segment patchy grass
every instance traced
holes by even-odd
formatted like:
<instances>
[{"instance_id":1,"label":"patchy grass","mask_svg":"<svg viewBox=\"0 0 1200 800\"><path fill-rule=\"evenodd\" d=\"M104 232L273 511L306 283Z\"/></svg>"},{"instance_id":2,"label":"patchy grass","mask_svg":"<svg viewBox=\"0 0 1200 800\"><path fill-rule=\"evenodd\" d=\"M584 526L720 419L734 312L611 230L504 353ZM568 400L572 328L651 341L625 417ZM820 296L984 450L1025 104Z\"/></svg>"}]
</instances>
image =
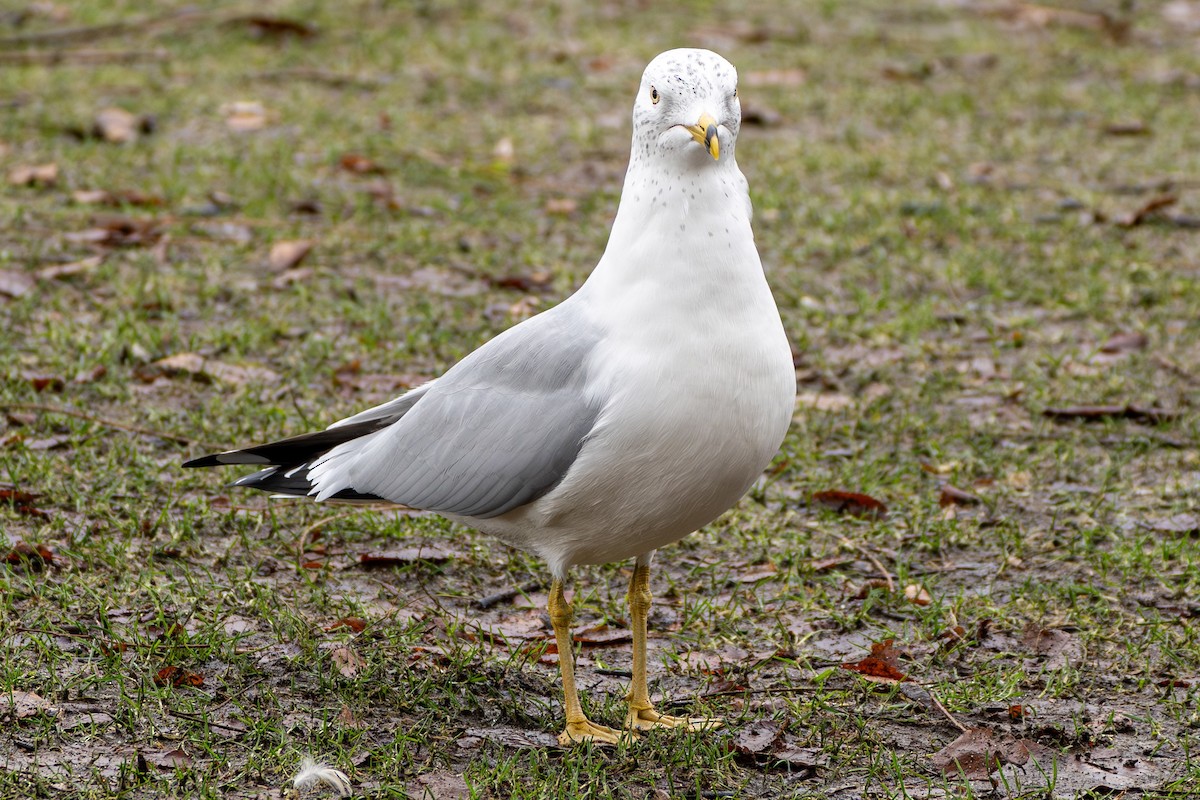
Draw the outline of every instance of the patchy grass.
<instances>
[{"instance_id":1,"label":"patchy grass","mask_svg":"<svg viewBox=\"0 0 1200 800\"><path fill-rule=\"evenodd\" d=\"M999 796L1081 796L1129 789L1183 798L1197 782L1198 613L1200 310L1200 60L1196 22L1121 4L1076 4L1076 16L991 4L819 3L784 12L774 3L711 2L668 10L568 0L557 5L268 3L254 12L302 22L313 30L254 27L230 7L79 40L6 42L0 53L66 51L57 64L0 67L0 151L5 177L24 166L55 163L58 181L0 189L0 359L2 532L13 558L0 569L0 797L243 797L277 793L307 754L348 773L360 795L384 797L973 797L994 791L930 759L968 726L1024 747L1030 759L992 773ZM514 321L549 306L579 285L603 248L625 165L629 96L647 59L685 42L719 49L740 67L748 123L739 150L757 208L756 231L797 355L798 417L771 477L726 518L662 553L653 580L653 690L674 709L725 716L729 725L714 735L652 736L628 747L563 751L547 745L561 721L538 563L432 516L345 512L225 492L215 475L180 471L185 456L318 427L434 375ZM595 719L617 721L627 680L623 564L579 572L580 681ZM137 3L89 2L54 20L49 3L0 14L4 38L144 18ZM815 490L864 492L889 506L881 518L855 518L808 502ZM151 120L133 143L116 144L91 135L97 113L112 106ZM917 682L877 683L844 669L890 638L894 667ZM1170 411L1054 421L1045 409L1098 405ZM270 268L273 244L315 241L298 266ZM79 49L128 52L130 63L78 64ZM513 586L527 588L483 611L472 601ZM981 502L939 506L946 484ZM18 542L50 548L51 564L15 550Z\"/></svg>"}]
</instances>

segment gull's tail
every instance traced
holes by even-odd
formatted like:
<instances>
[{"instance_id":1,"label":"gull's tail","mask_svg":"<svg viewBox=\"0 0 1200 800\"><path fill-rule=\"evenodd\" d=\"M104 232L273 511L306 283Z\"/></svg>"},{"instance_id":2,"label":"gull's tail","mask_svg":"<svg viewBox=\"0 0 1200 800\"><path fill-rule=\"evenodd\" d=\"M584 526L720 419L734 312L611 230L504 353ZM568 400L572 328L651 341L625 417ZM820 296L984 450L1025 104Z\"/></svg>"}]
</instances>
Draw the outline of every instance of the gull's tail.
<instances>
[{"instance_id":1,"label":"gull's tail","mask_svg":"<svg viewBox=\"0 0 1200 800\"><path fill-rule=\"evenodd\" d=\"M334 447L374 433L387 426L392 420L371 419L330 428L322 431L300 435L269 443L205 456L187 461L183 465L186 469L240 464L265 465L264 469L238 479L229 485L247 487L289 496L307 496L313 492L313 485L308 478L309 470L315 461ZM330 500L357 502L375 502L384 500L377 496L344 489L329 497Z\"/></svg>"}]
</instances>

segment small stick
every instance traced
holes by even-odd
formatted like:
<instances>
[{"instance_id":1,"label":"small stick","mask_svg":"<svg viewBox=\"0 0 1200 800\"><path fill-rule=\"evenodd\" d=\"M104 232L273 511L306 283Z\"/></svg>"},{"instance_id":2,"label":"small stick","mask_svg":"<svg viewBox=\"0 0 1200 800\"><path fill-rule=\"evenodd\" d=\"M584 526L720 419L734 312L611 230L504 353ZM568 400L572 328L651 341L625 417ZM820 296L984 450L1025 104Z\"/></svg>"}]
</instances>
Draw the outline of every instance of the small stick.
<instances>
[{"instance_id":1,"label":"small stick","mask_svg":"<svg viewBox=\"0 0 1200 800\"><path fill-rule=\"evenodd\" d=\"M210 726L240 733L247 733L247 727L238 727L204 719L202 716L178 711L168 708L167 713L172 716L204 724Z\"/></svg>"},{"instance_id":2,"label":"small stick","mask_svg":"<svg viewBox=\"0 0 1200 800\"><path fill-rule=\"evenodd\" d=\"M887 588L889 593L895 593L895 584L889 572L877 557L865 547L843 537L842 543L856 550L870 561L881 574L886 582Z\"/></svg>"},{"instance_id":3,"label":"small stick","mask_svg":"<svg viewBox=\"0 0 1200 800\"><path fill-rule=\"evenodd\" d=\"M132 31L150 29L158 25L178 21L184 21L208 15L207 13L191 9L184 10L162 15L99 25L61 28L41 32L21 34L0 39L0 50L23 46L41 46L75 41L94 42L100 38L116 36Z\"/></svg>"},{"instance_id":4,"label":"small stick","mask_svg":"<svg viewBox=\"0 0 1200 800\"><path fill-rule=\"evenodd\" d=\"M218 450L222 448L204 443L181 435L165 433L134 425L104 418L66 407L57 406L49 404L29 403L5 403L0 405L0 409L4 410L21 411L21 410L60 414L84 420L107 427L141 435L149 436L188 445L197 445L205 449Z\"/></svg>"},{"instance_id":5,"label":"small stick","mask_svg":"<svg viewBox=\"0 0 1200 800\"><path fill-rule=\"evenodd\" d=\"M471 603L476 609L486 610L500 603L509 601L521 594L538 590L543 587L541 581L533 580L475 600Z\"/></svg>"},{"instance_id":6,"label":"small stick","mask_svg":"<svg viewBox=\"0 0 1200 800\"><path fill-rule=\"evenodd\" d=\"M58 50L45 52L39 51L0 52L0 66L55 66L60 64L71 63L87 65L114 64L122 64L149 61L160 62L170 60L170 54L165 49L145 50L124 50L118 51L85 49L87 50Z\"/></svg>"},{"instance_id":7,"label":"small stick","mask_svg":"<svg viewBox=\"0 0 1200 800\"><path fill-rule=\"evenodd\" d=\"M921 686L927 693L934 706L961 732L966 732L967 728L954 717L949 712L938 699L934 693L926 687Z\"/></svg>"}]
</instances>

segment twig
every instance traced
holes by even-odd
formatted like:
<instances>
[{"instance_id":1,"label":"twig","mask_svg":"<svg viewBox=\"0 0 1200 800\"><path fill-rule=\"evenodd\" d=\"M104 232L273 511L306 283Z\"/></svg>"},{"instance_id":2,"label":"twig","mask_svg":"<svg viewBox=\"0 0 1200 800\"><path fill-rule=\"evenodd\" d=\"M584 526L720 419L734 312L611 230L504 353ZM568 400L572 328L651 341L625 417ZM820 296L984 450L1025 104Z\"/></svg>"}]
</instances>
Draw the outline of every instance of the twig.
<instances>
[{"instance_id":1,"label":"twig","mask_svg":"<svg viewBox=\"0 0 1200 800\"><path fill-rule=\"evenodd\" d=\"M842 543L856 550L870 561L881 574L886 582L887 588L889 593L895 593L895 584L889 572L875 555L866 548L846 538L842 538Z\"/></svg>"},{"instance_id":2,"label":"twig","mask_svg":"<svg viewBox=\"0 0 1200 800\"><path fill-rule=\"evenodd\" d=\"M471 603L476 609L486 610L500 603L509 601L521 594L536 591L542 588L542 581L532 580L521 585L512 587L475 600Z\"/></svg>"},{"instance_id":3,"label":"twig","mask_svg":"<svg viewBox=\"0 0 1200 800\"><path fill-rule=\"evenodd\" d=\"M246 733L248 729L244 726L238 727L217 722L205 719L199 715L178 711L169 708L165 710L171 716L196 722L210 726L240 733Z\"/></svg>"},{"instance_id":4,"label":"twig","mask_svg":"<svg viewBox=\"0 0 1200 800\"><path fill-rule=\"evenodd\" d=\"M61 64L70 63L86 65L119 64L142 62L162 62L171 59L168 50L159 48L152 50L98 50L90 49L72 50L0 52L0 66L55 66Z\"/></svg>"},{"instance_id":5,"label":"twig","mask_svg":"<svg viewBox=\"0 0 1200 800\"><path fill-rule=\"evenodd\" d=\"M70 27L0 38L0 50L23 46L39 46L61 44L77 41L92 43L102 38L116 36L133 31L151 29L159 25L207 16L207 12L191 9L186 9L168 14L99 25Z\"/></svg>"},{"instance_id":6,"label":"twig","mask_svg":"<svg viewBox=\"0 0 1200 800\"><path fill-rule=\"evenodd\" d=\"M289 68L251 73L248 78L269 81L283 81L298 80L322 84L335 88L355 87L366 89L375 89L386 85L388 81L376 77L354 75L313 68Z\"/></svg>"},{"instance_id":7,"label":"twig","mask_svg":"<svg viewBox=\"0 0 1200 800\"><path fill-rule=\"evenodd\" d=\"M154 437L187 445L194 445L206 449L218 450L222 448L192 439L181 435L171 434L100 417L70 408L41 403L0 403L0 410L11 411L32 411L58 414L80 419L106 427L146 436Z\"/></svg>"},{"instance_id":8,"label":"twig","mask_svg":"<svg viewBox=\"0 0 1200 800\"><path fill-rule=\"evenodd\" d=\"M962 724L949 712L928 687L920 686L928 695L933 704L949 721L953 725L962 732L967 732L967 727Z\"/></svg>"},{"instance_id":9,"label":"twig","mask_svg":"<svg viewBox=\"0 0 1200 800\"><path fill-rule=\"evenodd\" d=\"M298 560L302 558L305 551L305 547L311 535L324 526L333 522L353 516L357 514L359 510L344 512L323 518L305 528L301 533L296 545L296 554Z\"/></svg>"}]
</instances>

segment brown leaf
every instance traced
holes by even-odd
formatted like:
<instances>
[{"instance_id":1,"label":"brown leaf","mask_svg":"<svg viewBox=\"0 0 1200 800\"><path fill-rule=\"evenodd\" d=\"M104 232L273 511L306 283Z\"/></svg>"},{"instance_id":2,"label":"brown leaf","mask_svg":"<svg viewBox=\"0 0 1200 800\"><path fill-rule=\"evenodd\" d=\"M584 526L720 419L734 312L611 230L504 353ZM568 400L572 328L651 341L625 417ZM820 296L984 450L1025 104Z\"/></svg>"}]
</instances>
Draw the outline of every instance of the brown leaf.
<instances>
[{"instance_id":1,"label":"brown leaf","mask_svg":"<svg viewBox=\"0 0 1200 800\"><path fill-rule=\"evenodd\" d=\"M288 37L303 39L309 39L317 36L318 32L317 28L310 24L296 19L283 17L252 14L234 17L224 22L225 27L244 27L255 37L265 39L280 39Z\"/></svg>"},{"instance_id":2,"label":"brown leaf","mask_svg":"<svg viewBox=\"0 0 1200 800\"><path fill-rule=\"evenodd\" d=\"M839 490L826 490L813 493L811 497L813 503L835 511L857 517L869 519L878 519L886 515L888 509L884 503L866 494Z\"/></svg>"},{"instance_id":3,"label":"brown leaf","mask_svg":"<svg viewBox=\"0 0 1200 800\"><path fill-rule=\"evenodd\" d=\"M161 196L146 194L136 190L111 191L102 189L94 189L90 190L77 190L72 193L72 200L77 203L87 205L99 205L115 207L127 206L150 207L155 207L163 205L165 201Z\"/></svg>"},{"instance_id":4,"label":"brown leaf","mask_svg":"<svg viewBox=\"0 0 1200 800\"><path fill-rule=\"evenodd\" d=\"M268 267L275 272L282 272L296 267L300 264L313 248L317 242L310 240L277 241L271 248L268 258Z\"/></svg>"},{"instance_id":5,"label":"brown leaf","mask_svg":"<svg viewBox=\"0 0 1200 800\"><path fill-rule=\"evenodd\" d=\"M927 606L931 604L932 600L931 596L925 588L917 584L913 584L905 587L904 591L904 595L907 600L912 603L921 606Z\"/></svg>"},{"instance_id":6,"label":"brown leaf","mask_svg":"<svg viewBox=\"0 0 1200 800\"><path fill-rule=\"evenodd\" d=\"M122 144L136 141L144 126L142 118L120 108L112 107L101 110L96 114L93 124L93 135L111 143Z\"/></svg>"},{"instance_id":7,"label":"brown leaf","mask_svg":"<svg viewBox=\"0 0 1200 800\"><path fill-rule=\"evenodd\" d=\"M992 730L980 728L970 728L952 742L932 756L933 764L945 774L960 773L968 780L987 780L992 772L1006 764L1023 765L1028 762L1030 753L1026 742L1005 734L996 735Z\"/></svg>"},{"instance_id":8,"label":"brown leaf","mask_svg":"<svg viewBox=\"0 0 1200 800\"><path fill-rule=\"evenodd\" d=\"M181 747L168 750L161 751L145 756L146 761L162 769L177 769L183 767L192 766L193 760Z\"/></svg>"},{"instance_id":9,"label":"brown leaf","mask_svg":"<svg viewBox=\"0 0 1200 800\"><path fill-rule=\"evenodd\" d=\"M632 642L632 633L629 629L613 628L604 623L601 623L574 631L572 639L576 642L592 647L602 647Z\"/></svg>"},{"instance_id":10,"label":"brown leaf","mask_svg":"<svg viewBox=\"0 0 1200 800\"><path fill-rule=\"evenodd\" d=\"M0 488L0 503L11 503L16 513L43 519L48 519L50 515L34 506L34 502L39 495L11 488Z\"/></svg>"},{"instance_id":11,"label":"brown leaf","mask_svg":"<svg viewBox=\"0 0 1200 800\"><path fill-rule=\"evenodd\" d=\"M330 656L336 668L340 674L347 678L355 678L368 663L350 647L339 647L330 651Z\"/></svg>"},{"instance_id":12,"label":"brown leaf","mask_svg":"<svg viewBox=\"0 0 1200 800\"><path fill-rule=\"evenodd\" d=\"M821 572L850 563L853 563L854 559L841 556L833 556L811 562L810 567L814 572Z\"/></svg>"},{"instance_id":13,"label":"brown leaf","mask_svg":"<svg viewBox=\"0 0 1200 800\"><path fill-rule=\"evenodd\" d=\"M860 673L869 680L884 683L893 683L909 681L909 677L897 667L899 654L893 645L895 639L889 639L882 642L873 644L870 655L855 663L842 663L841 668Z\"/></svg>"},{"instance_id":14,"label":"brown leaf","mask_svg":"<svg viewBox=\"0 0 1200 800\"><path fill-rule=\"evenodd\" d=\"M1144 224L1165 209L1175 204L1178 200L1178 195L1167 193L1154 196L1133 211L1115 218L1115 224L1121 227L1128 228Z\"/></svg>"},{"instance_id":15,"label":"brown leaf","mask_svg":"<svg viewBox=\"0 0 1200 800\"><path fill-rule=\"evenodd\" d=\"M69 263L49 265L38 269L36 274L38 279L48 281L73 277L91 272L103 263L104 257L97 255Z\"/></svg>"},{"instance_id":16,"label":"brown leaf","mask_svg":"<svg viewBox=\"0 0 1200 800\"><path fill-rule=\"evenodd\" d=\"M93 228L65 234L63 238L72 243L110 247L135 247L152 245L162 237L163 231L160 222L153 218L137 218L124 215L112 214L108 215L97 215L93 220Z\"/></svg>"},{"instance_id":17,"label":"brown leaf","mask_svg":"<svg viewBox=\"0 0 1200 800\"><path fill-rule=\"evenodd\" d=\"M575 199L571 198L560 197L547 200L544 206L544 212L549 215L564 216L569 216L575 213L578 207L578 203Z\"/></svg>"},{"instance_id":18,"label":"brown leaf","mask_svg":"<svg viewBox=\"0 0 1200 800\"><path fill-rule=\"evenodd\" d=\"M1059 421L1064 420L1077 419L1085 421L1096 421L1112 418L1123 418L1150 424L1156 424L1177 419L1181 414L1176 410L1139 406L1131 404L1126 406L1114 405L1088 405L1046 408L1042 411L1043 416Z\"/></svg>"},{"instance_id":19,"label":"brown leaf","mask_svg":"<svg viewBox=\"0 0 1200 800\"><path fill-rule=\"evenodd\" d=\"M458 556L456 552L434 545L419 546L375 553L364 553L359 556L359 562L363 567L371 568L401 566L418 562L435 563L442 563Z\"/></svg>"},{"instance_id":20,"label":"brown leaf","mask_svg":"<svg viewBox=\"0 0 1200 800\"><path fill-rule=\"evenodd\" d=\"M253 384L271 384L279 381L279 375L272 370L261 366L228 364L193 353L177 353L154 362L139 377L152 380L159 374L174 375L189 375L203 380L216 381L236 386L243 386Z\"/></svg>"},{"instance_id":21,"label":"brown leaf","mask_svg":"<svg viewBox=\"0 0 1200 800\"><path fill-rule=\"evenodd\" d=\"M55 710L49 701L35 693L18 690L12 690L0 693L0 718L9 717L17 720L24 719L43 713L53 714Z\"/></svg>"},{"instance_id":22,"label":"brown leaf","mask_svg":"<svg viewBox=\"0 0 1200 800\"><path fill-rule=\"evenodd\" d=\"M1152 129L1144 121L1138 120L1127 120L1106 124L1103 129L1104 133L1111 136L1124 137L1133 137L1148 136L1152 134Z\"/></svg>"},{"instance_id":23,"label":"brown leaf","mask_svg":"<svg viewBox=\"0 0 1200 800\"><path fill-rule=\"evenodd\" d=\"M362 155L353 153L348 153L341 156L339 163L340 168L349 172L362 175L374 174L381 175L387 173L387 169L380 165L376 162Z\"/></svg>"},{"instance_id":24,"label":"brown leaf","mask_svg":"<svg viewBox=\"0 0 1200 800\"><path fill-rule=\"evenodd\" d=\"M36 284L35 280L27 273L13 270L0 270L0 295L15 298L21 297L34 290Z\"/></svg>"},{"instance_id":25,"label":"brown leaf","mask_svg":"<svg viewBox=\"0 0 1200 800\"><path fill-rule=\"evenodd\" d=\"M1101 352L1111 354L1126 353L1145 349L1150 341L1145 333L1138 331L1123 331L1115 333L1099 347Z\"/></svg>"},{"instance_id":26,"label":"brown leaf","mask_svg":"<svg viewBox=\"0 0 1200 800\"><path fill-rule=\"evenodd\" d=\"M340 725L345 728L356 729L362 729L365 727L360 719L357 717L349 706L344 706L338 715L337 719Z\"/></svg>"},{"instance_id":27,"label":"brown leaf","mask_svg":"<svg viewBox=\"0 0 1200 800\"><path fill-rule=\"evenodd\" d=\"M10 184L17 186L30 186L51 187L57 183L59 174L57 163L46 163L37 165L23 165L15 167L8 172L7 179Z\"/></svg>"},{"instance_id":28,"label":"brown leaf","mask_svg":"<svg viewBox=\"0 0 1200 800\"><path fill-rule=\"evenodd\" d=\"M977 496L948 484L944 484L941 489L939 500L939 506L943 507L955 505L962 506L969 506L981 504L981 499Z\"/></svg>"},{"instance_id":29,"label":"brown leaf","mask_svg":"<svg viewBox=\"0 0 1200 800\"><path fill-rule=\"evenodd\" d=\"M203 675L185 670L176 666L168 666L157 672L154 678L154 684L161 686L171 686L177 688L185 686L199 687L203 685L204 681Z\"/></svg>"},{"instance_id":30,"label":"brown leaf","mask_svg":"<svg viewBox=\"0 0 1200 800\"><path fill-rule=\"evenodd\" d=\"M22 566L34 572L40 572L43 568L54 564L55 557L53 551L45 545L30 545L22 541L18 541L4 558L5 563L14 566ZM34 509L39 515L48 516L42 512Z\"/></svg>"},{"instance_id":31,"label":"brown leaf","mask_svg":"<svg viewBox=\"0 0 1200 800\"><path fill-rule=\"evenodd\" d=\"M239 133L257 131L265 127L268 121L268 112L260 102L243 100L223 104L220 108L220 113L224 116L226 125L229 129Z\"/></svg>"},{"instance_id":32,"label":"brown leaf","mask_svg":"<svg viewBox=\"0 0 1200 800\"><path fill-rule=\"evenodd\" d=\"M355 617L344 617L323 629L327 631L333 631L343 627L349 628L355 633L360 633L365 629L367 622L361 618Z\"/></svg>"},{"instance_id":33,"label":"brown leaf","mask_svg":"<svg viewBox=\"0 0 1200 800\"><path fill-rule=\"evenodd\" d=\"M778 722L773 720L760 720L749 725L742 727L732 739L730 743L736 753L747 756L757 756L770 753L779 742L783 733L782 725Z\"/></svg>"}]
</instances>

